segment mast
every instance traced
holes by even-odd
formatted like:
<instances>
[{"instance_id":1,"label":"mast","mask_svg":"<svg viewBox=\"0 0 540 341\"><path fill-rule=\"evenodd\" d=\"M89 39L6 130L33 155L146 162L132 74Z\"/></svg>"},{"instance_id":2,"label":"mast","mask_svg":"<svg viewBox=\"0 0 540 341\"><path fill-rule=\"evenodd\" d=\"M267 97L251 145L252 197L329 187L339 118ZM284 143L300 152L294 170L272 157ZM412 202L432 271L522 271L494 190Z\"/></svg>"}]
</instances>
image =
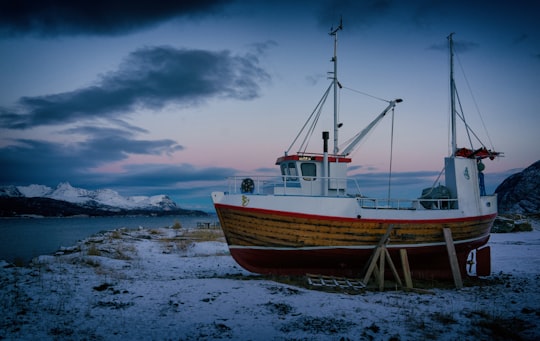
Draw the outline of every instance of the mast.
<instances>
[{"instance_id":1,"label":"mast","mask_svg":"<svg viewBox=\"0 0 540 341\"><path fill-rule=\"evenodd\" d=\"M339 82L337 76L337 43L338 39L337 34L338 31L343 29L342 23L342 19L340 19L340 25L335 29L332 28L330 33L328 33L334 37L334 51L332 61L334 65L333 78L334 100L334 138L333 136L334 141L333 154L337 154L339 149L338 144L339 144L338 139L338 108L337 95Z\"/></svg>"},{"instance_id":2,"label":"mast","mask_svg":"<svg viewBox=\"0 0 540 341\"><path fill-rule=\"evenodd\" d=\"M455 96L454 70L454 64L453 57L454 59L453 42L453 32L447 37L449 41L450 59L450 86L451 108L451 156L454 157L457 149L456 132L456 119Z\"/></svg>"}]
</instances>

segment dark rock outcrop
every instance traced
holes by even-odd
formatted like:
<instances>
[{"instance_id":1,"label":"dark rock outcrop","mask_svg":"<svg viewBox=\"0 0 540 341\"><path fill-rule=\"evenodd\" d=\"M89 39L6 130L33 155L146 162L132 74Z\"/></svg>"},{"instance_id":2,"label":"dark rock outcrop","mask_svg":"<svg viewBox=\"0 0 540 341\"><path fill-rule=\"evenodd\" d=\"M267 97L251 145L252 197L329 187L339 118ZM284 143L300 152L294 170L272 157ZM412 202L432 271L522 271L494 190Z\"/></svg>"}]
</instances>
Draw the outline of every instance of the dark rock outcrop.
<instances>
[{"instance_id":1,"label":"dark rock outcrop","mask_svg":"<svg viewBox=\"0 0 540 341\"><path fill-rule=\"evenodd\" d=\"M497 216L492 227L491 232L494 233L522 232L532 231L533 230L531 222L524 216L517 214L506 214Z\"/></svg>"},{"instance_id":2,"label":"dark rock outcrop","mask_svg":"<svg viewBox=\"0 0 540 341\"><path fill-rule=\"evenodd\" d=\"M540 216L540 160L533 164L521 172L512 175L506 179L499 185L495 191L498 196L498 208L499 214L521 214L531 216Z\"/></svg>"}]
</instances>

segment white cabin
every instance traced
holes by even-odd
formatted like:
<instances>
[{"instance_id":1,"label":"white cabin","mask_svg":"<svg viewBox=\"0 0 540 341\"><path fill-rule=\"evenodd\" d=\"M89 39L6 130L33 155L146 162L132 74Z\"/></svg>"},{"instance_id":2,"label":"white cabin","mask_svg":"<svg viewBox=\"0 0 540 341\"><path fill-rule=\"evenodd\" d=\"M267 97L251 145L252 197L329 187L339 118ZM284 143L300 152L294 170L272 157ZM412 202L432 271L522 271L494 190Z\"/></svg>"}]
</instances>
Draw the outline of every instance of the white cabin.
<instances>
[{"instance_id":1,"label":"white cabin","mask_svg":"<svg viewBox=\"0 0 540 341\"><path fill-rule=\"evenodd\" d=\"M273 194L280 195L286 194L291 195L330 196L341 196L346 194L347 190L347 166L351 159L343 156L325 156L321 154L297 154L283 156L277 159L276 164L280 166L283 183L273 186Z\"/></svg>"}]
</instances>

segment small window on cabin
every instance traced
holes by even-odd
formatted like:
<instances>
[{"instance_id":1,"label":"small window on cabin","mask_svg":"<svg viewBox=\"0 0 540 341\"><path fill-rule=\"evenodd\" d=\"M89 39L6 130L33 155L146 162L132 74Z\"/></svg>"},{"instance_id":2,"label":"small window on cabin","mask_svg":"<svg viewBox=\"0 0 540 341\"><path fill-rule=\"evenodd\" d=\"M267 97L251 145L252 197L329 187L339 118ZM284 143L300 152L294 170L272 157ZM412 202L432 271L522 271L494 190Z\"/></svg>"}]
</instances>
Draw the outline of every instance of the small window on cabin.
<instances>
[{"instance_id":1,"label":"small window on cabin","mask_svg":"<svg viewBox=\"0 0 540 341\"><path fill-rule=\"evenodd\" d=\"M287 176L288 174L287 164L286 163L282 163L280 166L281 170L281 174L284 176Z\"/></svg>"},{"instance_id":2,"label":"small window on cabin","mask_svg":"<svg viewBox=\"0 0 540 341\"><path fill-rule=\"evenodd\" d=\"M298 175L295 163L294 162L290 162L289 164L288 162L288 173L289 175L288 180L291 181L298 181L297 175Z\"/></svg>"},{"instance_id":3,"label":"small window on cabin","mask_svg":"<svg viewBox=\"0 0 540 341\"><path fill-rule=\"evenodd\" d=\"M316 167L315 163L302 163L301 166L302 176L304 177L303 179L307 181L313 181L315 180L316 172Z\"/></svg>"}]
</instances>

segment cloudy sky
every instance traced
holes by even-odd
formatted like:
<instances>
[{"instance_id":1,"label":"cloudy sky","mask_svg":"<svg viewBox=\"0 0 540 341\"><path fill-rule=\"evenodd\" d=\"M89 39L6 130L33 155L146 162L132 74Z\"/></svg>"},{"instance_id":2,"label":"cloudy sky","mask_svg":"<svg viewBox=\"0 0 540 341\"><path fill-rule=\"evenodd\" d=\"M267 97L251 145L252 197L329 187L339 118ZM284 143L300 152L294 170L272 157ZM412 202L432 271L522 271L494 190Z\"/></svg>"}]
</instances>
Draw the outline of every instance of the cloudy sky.
<instances>
[{"instance_id":1,"label":"cloudy sky","mask_svg":"<svg viewBox=\"0 0 540 341\"><path fill-rule=\"evenodd\" d=\"M339 79L343 87L339 94L340 136L342 141L364 128L387 104L380 99L404 98L395 110L392 165L393 193L417 196L441 171L448 148L449 97L447 36L455 31L456 54L456 79L460 100L467 122L486 146L505 153L505 158L485 162L489 192L508 175L540 159L538 132L540 117L535 101L540 93L540 26L536 23L540 7L536 1L394 1L390 0L252 1L205 0L193 1L18 1L0 0L0 185L57 184L64 181L86 189L111 188L125 195L169 194L181 207L211 209L210 191L224 188L226 176L249 174L277 174L274 162L288 147L330 83L326 72L331 71L332 39L327 33L343 19L343 30L339 32ZM377 194L388 181L392 118L386 118L354 153L350 174L358 178L365 194ZM328 120L322 118L309 150L320 152L320 130L331 130ZM462 134L459 145L469 147L469 140ZM323 113L331 114L331 105L326 106Z\"/></svg>"}]
</instances>

